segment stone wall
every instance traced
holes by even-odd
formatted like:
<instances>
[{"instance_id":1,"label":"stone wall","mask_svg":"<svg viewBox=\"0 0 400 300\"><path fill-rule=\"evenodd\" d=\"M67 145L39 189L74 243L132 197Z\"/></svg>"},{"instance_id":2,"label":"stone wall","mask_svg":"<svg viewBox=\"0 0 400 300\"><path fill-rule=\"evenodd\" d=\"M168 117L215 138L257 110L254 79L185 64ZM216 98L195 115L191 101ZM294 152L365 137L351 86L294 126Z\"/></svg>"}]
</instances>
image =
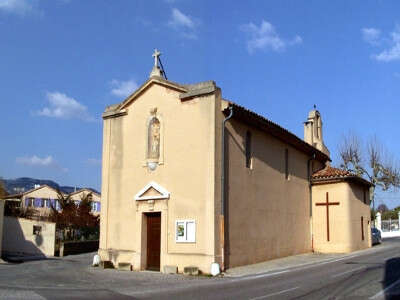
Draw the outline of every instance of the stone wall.
<instances>
[{"instance_id":1,"label":"stone wall","mask_svg":"<svg viewBox=\"0 0 400 300\"><path fill-rule=\"evenodd\" d=\"M56 229L55 223L30 220L21 218L9 217L4 217L3 235L2 244L3 248L2 249L3 254L8 255L30 255L47 257L45 256L54 256L55 252Z\"/></svg>"},{"instance_id":2,"label":"stone wall","mask_svg":"<svg viewBox=\"0 0 400 300\"><path fill-rule=\"evenodd\" d=\"M73 254L87 253L97 251L99 247L99 242L98 240L96 241L73 241L61 242L60 247L60 257Z\"/></svg>"}]
</instances>

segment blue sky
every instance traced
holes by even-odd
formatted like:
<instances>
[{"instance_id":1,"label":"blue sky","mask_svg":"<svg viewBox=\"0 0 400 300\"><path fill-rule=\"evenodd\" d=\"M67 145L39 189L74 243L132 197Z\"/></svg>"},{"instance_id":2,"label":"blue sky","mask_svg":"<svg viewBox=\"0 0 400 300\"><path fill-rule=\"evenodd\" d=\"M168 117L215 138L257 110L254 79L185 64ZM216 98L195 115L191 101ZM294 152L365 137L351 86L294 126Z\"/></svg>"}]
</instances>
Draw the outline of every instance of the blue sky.
<instances>
[{"instance_id":1,"label":"blue sky","mask_svg":"<svg viewBox=\"0 0 400 300\"><path fill-rule=\"evenodd\" d=\"M355 1L198 1L190 0L148 1L0 0L0 87L2 142L0 162L0 176L7 178L26 176L54 180L64 185L88 186L100 189L101 184L102 112L107 105L121 101L147 79L153 63L151 55L155 47L161 50L163 63L169 79L183 84L214 79L222 89L223 96L249 108L279 124L303 138L303 122L314 103L323 116L325 141L332 154L332 159L337 163L337 146L343 135L351 131L365 138L376 135L399 160L400 147L397 122L400 105L400 2L387 0ZM395 194L385 194L380 198L391 206L400 198Z\"/></svg>"}]
</instances>

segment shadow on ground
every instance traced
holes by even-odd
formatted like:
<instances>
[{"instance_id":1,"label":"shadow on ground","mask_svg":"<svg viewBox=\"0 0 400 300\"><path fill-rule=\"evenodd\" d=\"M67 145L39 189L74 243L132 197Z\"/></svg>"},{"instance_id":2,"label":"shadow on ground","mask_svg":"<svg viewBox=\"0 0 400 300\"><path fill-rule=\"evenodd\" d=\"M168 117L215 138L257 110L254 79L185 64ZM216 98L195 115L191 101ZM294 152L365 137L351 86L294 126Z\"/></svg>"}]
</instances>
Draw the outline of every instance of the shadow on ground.
<instances>
[{"instance_id":1,"label":"shadow on ground","mask_svg":"<svg viewBox=\"0 0 400 300\"><path fill-rule=\"evenodd\" d=\"M400 257L396 257L390 259L385 262L385 269L384 278L382 283L383 287L383 290L385 290L385 299L400 299Z\"/></svg>"}]
</instances>

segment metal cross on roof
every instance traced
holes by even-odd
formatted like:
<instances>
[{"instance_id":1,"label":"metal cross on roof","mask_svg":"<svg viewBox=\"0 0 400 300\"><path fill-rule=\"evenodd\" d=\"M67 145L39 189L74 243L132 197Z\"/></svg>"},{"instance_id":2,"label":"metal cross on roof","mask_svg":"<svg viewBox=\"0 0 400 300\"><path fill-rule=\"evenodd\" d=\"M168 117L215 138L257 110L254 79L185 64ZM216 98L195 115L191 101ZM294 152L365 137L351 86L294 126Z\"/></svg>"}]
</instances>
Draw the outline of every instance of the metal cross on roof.
<instances>
[{"instance_id":1,"label":"metal cross on roof","mask_svg":"<svg viewBox=\"0 0 400 300\"><path fill-rule=\"evenodd\" d=\"M155 49L153 54L152 57L154 57L154 67L157 67L158 65L159 56L161 55L161 52L156 49Z\"/></svg>"}]
</instances>

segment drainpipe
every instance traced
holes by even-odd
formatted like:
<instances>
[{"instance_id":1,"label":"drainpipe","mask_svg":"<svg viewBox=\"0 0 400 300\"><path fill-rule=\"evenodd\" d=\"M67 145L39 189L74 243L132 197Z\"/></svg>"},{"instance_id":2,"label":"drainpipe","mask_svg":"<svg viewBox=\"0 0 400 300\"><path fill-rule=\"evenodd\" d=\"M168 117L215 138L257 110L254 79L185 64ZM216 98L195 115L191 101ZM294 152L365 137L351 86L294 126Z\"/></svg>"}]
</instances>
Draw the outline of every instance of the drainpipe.
<instances>
[{"instance_id":1,"label":"drainpipe","mask_svg":"<svg viewBox=\"0 0 400 300\"><path fill-rule=\"evenodd\" d=\"M316 156L314 152L313 155L308 159L307 166L308 179L309 189L309 194L310 212L310 218L311 236L311 244L312 252L314 252L314 248L313 231L313 226L312 217L313 219L312 212L312 185L311 183L312 169L310 165L313 160L315 160Z\"/></svg>"},{"instance_id":2,"label":"drainpipe","mask_svg":"<svg viewBox=\"0 0 400 300\"><path fill-rule=\"evenodd\" d=\"M221 258L221 270L224 271L225 269L224 251L225 241L224 242L225 235L225 231L224 227L225 223L224 221L225 205L225 124L233 115L233 107L229 105L229 110L230 112L228 116L223 120L222 125L222 142L221 169L221 204L220 227L220 236Z\"/></svg>"}]
</instances>

